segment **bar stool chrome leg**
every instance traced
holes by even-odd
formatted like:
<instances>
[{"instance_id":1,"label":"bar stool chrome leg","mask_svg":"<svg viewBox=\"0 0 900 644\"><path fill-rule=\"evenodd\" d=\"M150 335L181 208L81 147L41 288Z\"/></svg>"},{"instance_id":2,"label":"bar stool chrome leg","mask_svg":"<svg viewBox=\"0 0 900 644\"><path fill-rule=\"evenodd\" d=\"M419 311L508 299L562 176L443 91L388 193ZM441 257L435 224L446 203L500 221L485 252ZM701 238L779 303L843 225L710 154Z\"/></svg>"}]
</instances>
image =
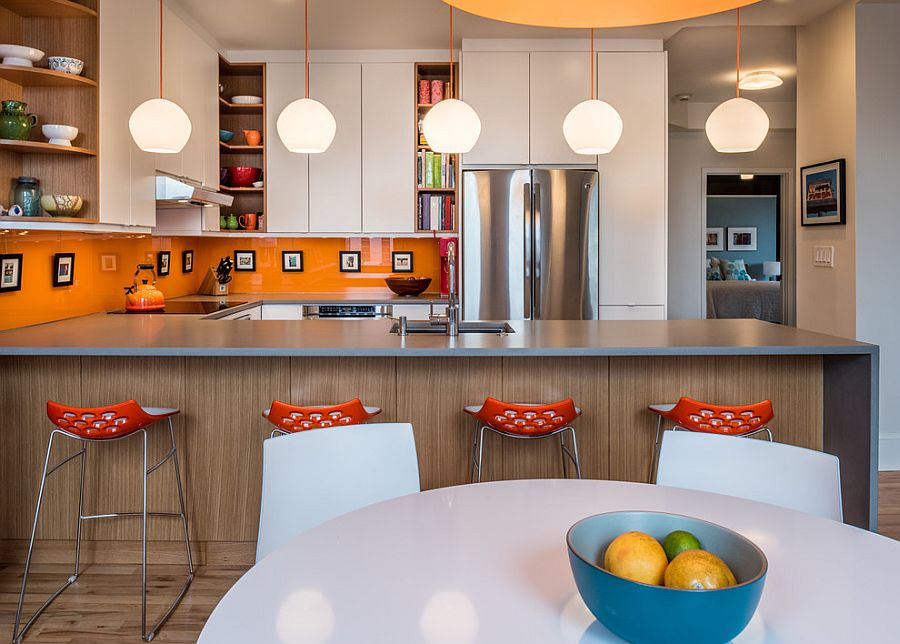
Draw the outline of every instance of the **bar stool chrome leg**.
<instances>
[{"instance_id":1,"label":"bar stool chrome leg","mask_svg":"<svg viewBox=\"0 0 900 644\"><path fill-rule=\"evenodd\" d=\"M564 432L559 433L560 453L563 478L568 478L568 470L566 457L567 453Z\"/></svg>"},{"instance_id":2,"label":"bar stool chrome leg","mask_svg":"<svg viewBox=\"0 0 900 644\"><path fill-rule=\"evenodd\" d=\"M662 422L663 418L662 416L658 416L656 435L652 452L648 475L648 483L655 483L655 466L658 455L662 428Z\"/></svg>"},{"instance_id":3,"label":"bar stool chrome leg","mask_svg":"<svg viewBox=\"0 0 900 644\"><path fill-rule=\"evenodd\" d=\"M580 467L580 461L577 446L576 431L574 427L571 426L568 428L571 433L572 441L572 452L569 454L573 461L575 465L577 477L578 479L582 479L582 475Z\"/></svg>"},{"instance_id":4,"label":"bar stool chrome leg","mask_svg":"<svg viewBox=\"0 0 900 644\"><path fill-rule=\"evenodd\" d=\"M481 426L478 433L478 448L477 473L477 477L476 482L480 483L482 479L483 460L484 444L484 434L487 427L485 426Z\"/></svg>"}]
</instances>

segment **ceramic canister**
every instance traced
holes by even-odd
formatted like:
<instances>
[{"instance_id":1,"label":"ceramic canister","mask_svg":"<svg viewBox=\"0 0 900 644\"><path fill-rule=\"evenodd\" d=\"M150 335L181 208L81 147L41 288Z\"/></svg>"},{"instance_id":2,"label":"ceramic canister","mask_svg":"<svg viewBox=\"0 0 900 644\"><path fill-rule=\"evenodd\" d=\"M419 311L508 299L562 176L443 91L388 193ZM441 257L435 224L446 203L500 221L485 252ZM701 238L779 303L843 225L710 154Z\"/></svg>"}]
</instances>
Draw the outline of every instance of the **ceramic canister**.
<instances>
[{"instance_id":1,"label":"ceramic canister","mask_svg":"<svg viewBox=\"0 0 900 644\"><path fill-rule=\"evenodd\" d=\"M444 85L443 81L439 80L435 80L431 82L431 103L438 103L444 99Z\"/></svg>"},{"instance_id":2,"label":"ceramic canister","mask_svg":"<svg viewBox=\"0 0 900 644\"><path fill-rule=\"evenodd\" d=\"M431 104L431 95L430 82L427 80L420 80L418 84L418 103L424 105Z\"/></svg>"}]
</instances>

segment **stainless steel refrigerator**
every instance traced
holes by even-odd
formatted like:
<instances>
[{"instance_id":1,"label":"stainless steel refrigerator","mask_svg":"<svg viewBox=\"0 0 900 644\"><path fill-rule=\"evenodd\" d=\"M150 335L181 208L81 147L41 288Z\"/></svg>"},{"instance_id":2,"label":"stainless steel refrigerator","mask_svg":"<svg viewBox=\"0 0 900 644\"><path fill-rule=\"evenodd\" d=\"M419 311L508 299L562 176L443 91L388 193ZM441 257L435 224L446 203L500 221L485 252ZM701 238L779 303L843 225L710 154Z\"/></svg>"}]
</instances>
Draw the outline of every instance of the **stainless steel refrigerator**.
<instances>
[{"instance_id":1,"label":"stainless steel refrigerator","mask_svg":"<svg viewBox=\"0 0 900 644\"><path fill-rule=\"evenodd\" d=\"M462 303L464 320L514 320L531 319L558 320L598 319L599 258L598 253L599 219L598 172L592 170L523 168L463 171Z\"/></svg>"}]
</instances>

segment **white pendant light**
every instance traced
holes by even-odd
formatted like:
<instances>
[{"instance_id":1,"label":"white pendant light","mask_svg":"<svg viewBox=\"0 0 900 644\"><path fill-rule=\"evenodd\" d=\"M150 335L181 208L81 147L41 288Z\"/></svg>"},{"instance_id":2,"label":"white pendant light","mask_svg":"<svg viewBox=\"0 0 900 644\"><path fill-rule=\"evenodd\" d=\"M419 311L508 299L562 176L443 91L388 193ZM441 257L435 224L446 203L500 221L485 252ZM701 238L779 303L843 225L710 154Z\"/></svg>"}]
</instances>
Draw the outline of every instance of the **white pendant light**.
<instances>
[{"instance_id":1,"label":"white pendant light","mask_svg":"<svg viewBox=\"0 0 900 644\"><path fill-rule=\"evenodd\" d=\"M563 133L568 144L575 153L585 155L597 155L610 153L617 146L623 131L623 121L618 112L609 104L596 98L595 83L595 74L594 29L591 28L591 66L590 99L577 104L565 117L563 125Z\"/></svg>"},{"instance_id":2,"label":"white pendant light","mask_svg":"<svg viewBox=\"0 0 900 644\"><path fill-rule=\"evenodd\" d=\"M740 80L739 87L741 90L750 91L763 90L775 88L782 85L783 81L778 75L770 71L756 71L746 75Z\"/></svg>"},{"instance_id":3,"label":"white pendant light","mask_svg":"<svg viewBox=\"0 0 900 644\"><path fill-rule=\"evenodd\" d=\"M736 97L721 104L710 114L706 123L706 134L713 147L720 153L744 153L756 151L766 138L770 125L769 119L765 111L756 103L740 96L740 53L741 49L740 30L740 8L737 13L736 93Z\"/></svg>"},{"instance_id":4,"label":"white pendant light","mask_svg":"<svg viewBox=\"0 0 900 644\"><path fill-rule=\"evenodd\" d=\"M477 142L481 132L481 121L474 109L463 101L452 98L454 82L453 71L453 9L451 5L450 10L450 76L449 91L450 97L435 104L428 112L423 120L422 128L426 141L432 150L439 153L462 154L470 152Z\"/></svg>"},{"instance_id":5,"label":"white pendant light","mask_svg":"<svg viewBox=\"0 0 900 644\"><path fill-rule=\"evenodd\" d=\"M138 147L145 152L164 154L173 154L181 152L191 136L192 126L190 119L183 109L175 103L163 98L163 4L160 0L159 36L160 40L159 81L159 97L144 102L135 109L129 118L129 129L133 139Z\"/></svg>"},{"instance_id":6,"label":"white pendant light","mask_svg":"<svg viewBox=\"0 0 900 644\"><path fill-rule=\"evenodd\" d=\"M309 53L308 0L305 0L305 97L292 102L280 113L276 125L280 139L288 150L295 153L315 154L325 152L333 142L337 127L335 118L325 105L309 97L309 82L310 72Z\"/></svg>"}]
</instances>

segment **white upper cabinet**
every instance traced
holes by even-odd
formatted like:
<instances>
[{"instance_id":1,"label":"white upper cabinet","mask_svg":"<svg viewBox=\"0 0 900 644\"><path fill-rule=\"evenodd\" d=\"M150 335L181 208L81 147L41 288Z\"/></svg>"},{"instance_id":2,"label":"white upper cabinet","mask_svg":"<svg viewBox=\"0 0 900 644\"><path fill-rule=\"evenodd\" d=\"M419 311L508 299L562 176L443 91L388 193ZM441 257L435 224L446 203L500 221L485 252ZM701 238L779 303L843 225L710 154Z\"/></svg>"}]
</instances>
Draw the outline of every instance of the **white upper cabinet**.
<instances>
[{"instance_id":1,"label":"white upper cabinet","mask_svg":"<svg viewBox=\"0 0 900 644\"><path fill-rule=\"evenodd\" d=\"M529 164L529 54L525 52L464 52L462 56L461 72L462 76L462 97L479 115L482 125L480 138L471 152L463 156L463 163L469 165L502 164Z\"/></svg>"},{"instance_id":2,"label":"white upper cabinet","mask_svg":"<svg viewBox=\"0 0 900 644\"><path fill-rule=\"evenodd\" d=\"M311 155L309 162L309 232L362 232L361 196L362 176L362 133L361 64L331 63L311 64L310 79L310 95L325 105L331 111L337 122L336 136L330 148L324 153Z\"/></svg>"},{"instance_id":3,"label":"white upper cabinet","mask_svg":"<svg viewBox=\"0 0 900 644\"><path fill-rule=\"evenodd\" d=\"M530 164L593 164L596 157L576 154L568 145L563 134L563 122L569 111L577 104L590 98L590 54L586 52L532 52L530 56Z\"/></svg>"},{"instance_id":4,"label":"white upper cabinet","mask_svg":"<svg viewBox=\"0 0 900 644\"><path fill-rule=\"evenodd\" d=\"M155 155L141 151L133 142L128 125L131 113L139 104L158 95L158 41L156 4L144 0L103 0L100 6L100 112L99 183L100 197L99 220L103 223L154 227L156 219L155 188Z\"/></svg>"},{"instance_id":5,"label":"white upper cabinet","mask_svg":"<svg viewBox=\"0 0 900 644\"><path fill-rule=\"evenodd\" d=\"M389 233L414 232L415 161L412 148L415 140L413 95L414 89L414 65L410 63L363 64L362 72L362 231L369 233Z\"/></svg>"},{"instance_id":6,"label":"white upper cabinet","mask_svg":"<svg viewBox=\"0 0 900 644\"><path fill-rule=\"evenodd\" d=\"M268 63L266 70L266 99L267 123L266 130L268 134L266 179L267 185L267 231L276 233L289 232L309 232L309 169L310 155L293 153L287 150L277 133L277 119L284 108L293 101L304 96L305 67L303 63ZM339 122L338 131L342 128Z\"/></svg>"}]
</instances>

